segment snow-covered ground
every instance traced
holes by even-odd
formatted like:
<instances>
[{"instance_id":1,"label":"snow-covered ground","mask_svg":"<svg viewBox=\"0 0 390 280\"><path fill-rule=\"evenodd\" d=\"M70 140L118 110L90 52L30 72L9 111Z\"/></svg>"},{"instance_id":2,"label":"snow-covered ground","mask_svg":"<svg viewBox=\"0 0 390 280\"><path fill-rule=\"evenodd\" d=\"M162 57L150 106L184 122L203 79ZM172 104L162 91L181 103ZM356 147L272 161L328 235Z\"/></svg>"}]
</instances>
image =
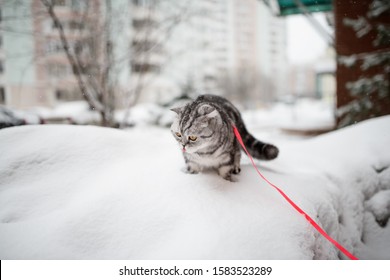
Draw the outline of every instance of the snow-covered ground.
<instances>
[{"instance_id":1,"label":"snow-covered ground","mask_svg":"<svg viewBox=\"0 0 390 280\"><path fill-rule=\"evenodd\" d=\"M242 114L247 125L251 131L256 131L260 137L272 141L275 139L282 141L302 140L300 139L311 137L311 133L315 132L328 131L334 129L335 125L334 108L330 103L318 100L306 99L301 99L294 104L276 103L275 105L263 110L245 111Z\"/></svg>"},{"instance_id":2,"label":"snow-covered ground","mask_svg":"<svg viewBox=\"0 0 390 280\"><path fill-rule=\"evenodd\" d=\"M182 172L183 162L181 152L167 129L143 125L127 131L85 126L47 125L9 128L0 130L0 259L332 259L345 258L336 248L316 232L301 215L297 214L277 192L260 179L244 155L242 162L242 171L235 183L227 182L213 172L191 175ZM273 141L281 150L280 156L272 162L256 162L266 177L281 188L334 238L360 259L390 259L390 226L387 222L390 215L390 117L383 117L307 140L290 141L280 138ZM256 121L249 123L255 135L262 136L262 129L256 129Z\"/></svg>"},{"instance_id":3,"label":"snow-covered ground","mask_svg":"<svg viewBox=\"0 0 390 280\"><path fill-rule=\"evenodd\" d=\"M262 110L244 111L243 115L248 124L251 124L253 129L259 129L266 135L279 136L283 137L279 130L280 128L290 130L327 129L334 127L334 116L333 107L329 102L325 102L321 100L306 99L302 98L291 104L281 103L275 103L274 105ZM33 113L43 119L71 119L74 123L81 124L99 124L99 113L93 110L90 110L88 104L84 101L72 101L58 104L55 108L38 108L30 109L28 113ZM172 123L174 115L167 108L151 103L143 103L132 106L126 123L133 125L153 125L168 126ZM125 109L118 109L115 113L115 119L118 123L122 123L126 114ZM179 101L178 106L182 106L186 101ZM291 136L287 137L290 141Z\"/></svg>"}]
</instances>

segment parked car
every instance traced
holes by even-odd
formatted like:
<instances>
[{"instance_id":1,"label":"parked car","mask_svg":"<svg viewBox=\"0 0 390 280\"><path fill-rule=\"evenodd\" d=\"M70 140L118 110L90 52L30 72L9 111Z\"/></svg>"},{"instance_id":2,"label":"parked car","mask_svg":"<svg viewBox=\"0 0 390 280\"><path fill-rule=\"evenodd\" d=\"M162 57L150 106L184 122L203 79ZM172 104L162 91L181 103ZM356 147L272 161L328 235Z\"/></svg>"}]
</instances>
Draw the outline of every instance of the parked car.
<instances>
[{"instance_id":1,"label":"parked car","mask_svg":"<svg viewBox=\"0 0 390 280\"><path fill-rule=\"evenodd\" d=\"M27 122L23 119L17 116L12 110L7 108L3 106L0 106L0 129L14 126L25 125L26 123Z\"/></svg>"},{"instance_id":2,"label":"parked car","mask_svg":"<svg viewBox=\"0 0 390 280\"><path fill-rule=\"evenodd\" d=\"M0 129L15 126L17 126L29 124L42 124L44 123L42 119L37 115L25 112L17 111L4 106L0 106Z\"/></svg>"},{"instance_id":3,"label":"parked car","mask_svg":"<svg viewBox=\"0 0 390 280\"><path fill-rule=\"evenodd\" d=\"M76 124L76 123L71 117L55 116L50 116L41 119L41 124Z\"/></svg>"}]
</instances>

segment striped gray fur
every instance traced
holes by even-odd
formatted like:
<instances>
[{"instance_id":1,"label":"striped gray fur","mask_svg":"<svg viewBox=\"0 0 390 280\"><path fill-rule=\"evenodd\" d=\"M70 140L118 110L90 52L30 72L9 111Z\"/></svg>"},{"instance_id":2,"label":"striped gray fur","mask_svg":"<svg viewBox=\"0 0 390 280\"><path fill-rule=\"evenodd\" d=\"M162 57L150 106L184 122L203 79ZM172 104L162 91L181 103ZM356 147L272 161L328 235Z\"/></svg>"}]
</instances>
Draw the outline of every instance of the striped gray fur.
<instances>
[{"instance_id":1,"label":"striped gray fur","mask_svg":"<svg viewBox=\"0 0 390 280\"><path fill-rule=\"evenodd\" d=\"M232 174L238 174L240 171L240 161L241 153L240 146L234 134L232 125L236 126L250 154L255 158L265 160L270 160L276 158L279 152L277 147L271 144L262 142L254 138L247 130L243 121L240 113L236 107L226 99L222 97L214 95L200 95L197 99L180 108L171 109L178 114L171 127L171 132L183 149L183 154L186 165L186 171L189 173L197 173L207 169L217 169L220 176L227 180L232 181Z\"/></svg>"}]
</instances>

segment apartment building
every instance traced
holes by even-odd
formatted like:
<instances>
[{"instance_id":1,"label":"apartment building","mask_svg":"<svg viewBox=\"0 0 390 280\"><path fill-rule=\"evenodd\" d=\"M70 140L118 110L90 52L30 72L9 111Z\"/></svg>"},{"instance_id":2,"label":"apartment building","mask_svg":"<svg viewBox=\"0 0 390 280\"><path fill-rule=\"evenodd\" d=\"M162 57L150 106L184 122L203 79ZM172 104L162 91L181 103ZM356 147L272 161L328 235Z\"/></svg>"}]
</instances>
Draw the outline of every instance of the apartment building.
<instances>
[{"instance_id":1,"label":"apartment building","mask_svg":"<svg viewBox=\"0 0 390 280\"><path fill-rule=\"evenodd\" d=\"M166 52L175 59L166 64L162 72L166 80L175 81L170 84L183 85L191 81L193 89L199 92L209 92L228 95L228 97L239 101L248 97L261 102L285 93L287 68L286 63L286 29L284 19L274 18L262 1L250 0L245 1L235 0L200 0L188 2L193 12L188 20L180 23L166 47ZM257 105L252 102L250 105Z\"/></svg>"},{"instance_id":2,"label":"apartment building","mask_svg":"<svg viewBox=\"0 0 390 280\"><path fill-rule=\"evenodd\" d=\"M260 106L265 102L273 100L282 90L280 88L283 83L282 79L284 78L283 72L280 72L281 68L280 63L285 60L285 26L284 19L274 18L267 7L260 1L242 1L234 0L233 10L234 26L233 32L234 36L234 51L235 55L234 72L233 80L237 82L237 89L242 91L252 101L245 106L252 107Z\"/></svg>"},{"instance_id":3,"label":"apartment building","mask_svg":"<svg viewBox=\"0 0 390 280\"><path fill-rule=\"evenodd\" d=\"M92 0L85 1L73 0L53 0L54 9L61 23L60 28L47 14L41 0L26 0L18 3L8 0L2 0L2 13L8 20L1 22L4 30L0 37L0 74L0 101L14 107L53 106L62 101L82 99L77 80L73 74L73 67L65 53L58 29L63 28L71 51L78 55L81 74L90 87L98 87L101 79L96 73L101 73L108 60L116 63L107 79L115 84L116 104L124 107L133 102L157 102L164 103L181 94L189 82L197 92L207 92L226 94L227 80L239 83L242 78L253 87L251 95L260 101L266 99L268 95L283 94L283 69L285 58L285 28L283 19L274 19L262 1L252 0L245 1L233 0L200 0L196 1L180 0L118 0L114 1ZM245 90L243 86L234 88L231 97L239 99ZM106 56L109 48L110 55Z\"/></svg>"},{"instance_id":4,"label":"apartment building","mask_svg":"<svg viewBox=\"0 0 390 280\"><path fill-rule=\"evenodd\" d=\"M120 87L127 88L130 69L130 63L122 63L129 51L129 40L128 27L124 30L124 20L128 24L129 17L128 0L111 1L112 5L108 8L105 1L97 0L82 1L76 0L51 0L59 23L52 20L41 0L32 0L18 1L2 0L2 12L6 19L2 23L3 52L5 53L5 69L3 77L5 96L4 103L10 106L20 108L39 106L53 106L62 101L81 100L82 96L78 81L75 77L73 68L77 65L80 74L87 87L96 88L101 84L102 75L96 75L104 72L104 68L109 62L106 53L109 48L111 61L118 61L120 57L122 62L115 64L115 83ZM59 30L62 30L67 42L67 47L69 51L77 61L71 64L64 49L64 43L60 35ZM108 83L113 78L105 77ZM108 17L115 19L108 22ZM119 32L123 36L117 36Z\"/></svg>"}]
</instances>

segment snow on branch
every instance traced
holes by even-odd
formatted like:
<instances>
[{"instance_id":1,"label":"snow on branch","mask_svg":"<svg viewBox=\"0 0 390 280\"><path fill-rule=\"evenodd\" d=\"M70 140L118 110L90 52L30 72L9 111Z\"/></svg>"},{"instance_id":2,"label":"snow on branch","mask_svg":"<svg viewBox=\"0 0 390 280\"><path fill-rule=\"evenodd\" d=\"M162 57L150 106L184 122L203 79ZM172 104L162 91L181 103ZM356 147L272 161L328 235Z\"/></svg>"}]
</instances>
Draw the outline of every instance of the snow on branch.
<instances>
[{"instance_id":1,"label":"snow on branch","mask_svg":"<svg viewBox=\"0 0 390 280\"><path fill-rule=\"evenodd\" d=\"M389 45L390 39L390 25L380 24L379 23L376 27L377 33L377 38L373 41L373 45L376 46L385 45Z\"/></svg>"},{"instance_id":2,"label":"snow on branch","mask_svg":"<svg viewBox=\"0 0 390 280\"><path fill-rule=\"evenodd\" d=\"M346 83L346 87L349 91L351 96L355 97L360 96L368 95L378 91L380 97L381 96L386 96L388 95L388 91L389 83L384 74L378 74L370 78L362 78L358 80L352 82L348 82Z\"/></svg>"},{"instance_id":3,"label":"snow on branch","mask_svg":"<svg viewBox=\"0 0 390 280\"><path fill-rule=\"evenodd\" d=\"M377 17L384 13L385 12L390 10L390 1L386 0L374 0L369 7L369 10L367 14L369 18Z\"/></svg>"},{"instance_id":4,"label":"snow on branch","mask_svg":"<svg viewBox=\"0 0 390 280\"><path fill-rule=\"evenodd\" d=\"M363 53L350 55L351 56L339 56L338 59L338 63L341 65L348 67L348 68L354 66L359 62L357 61L362 61L361 68L362 70L366 70L372 67L380 65L390 65L390 49L383 49L385 50L380 50L372 52ZM390 70L389 67L385 67L385 72L389 74Z\"/></svg>"},{"instance_id":5,"label":"snow on branch","mask_svg":"<svg viewBox=\"0 0 390 280\"><path fill-rule=\"evenodd\" d=\"M363 58L363 62L362 67L361 65L362 70L366 70L374 66L385 64L383 65L390 65L390 52L386 52L384 53L378 53L368 54ZM389 73L389 69L387 69L388 67L385 70L385 72Z\"/></svg>"},{"instance_id":6,"label":"snow on branch","mask_svg":"<svg viewBox=\"0 0 390 280\"><path fill-rule=\"evenodd\" d=\"M339 56L338 59L338 63L341 65L343 65L349 68L353 66L357 63L358 59L359 58L355 55L352 55L348 56Z\"/></svg>"},{"instance_id":7,"label":"snow on branch","mask_svg":"<svg viewBox=\"0 0 390 280\"><path fill-rule=\"evenodd\" d=\"M356 36L359 38L363 37L364 36L369 33L372 29L372 27L365 17L359 16L358 19L344 18L343 20L343 24L346 26L350 26L356 32Z\"/></svg>"}]
</instances>

